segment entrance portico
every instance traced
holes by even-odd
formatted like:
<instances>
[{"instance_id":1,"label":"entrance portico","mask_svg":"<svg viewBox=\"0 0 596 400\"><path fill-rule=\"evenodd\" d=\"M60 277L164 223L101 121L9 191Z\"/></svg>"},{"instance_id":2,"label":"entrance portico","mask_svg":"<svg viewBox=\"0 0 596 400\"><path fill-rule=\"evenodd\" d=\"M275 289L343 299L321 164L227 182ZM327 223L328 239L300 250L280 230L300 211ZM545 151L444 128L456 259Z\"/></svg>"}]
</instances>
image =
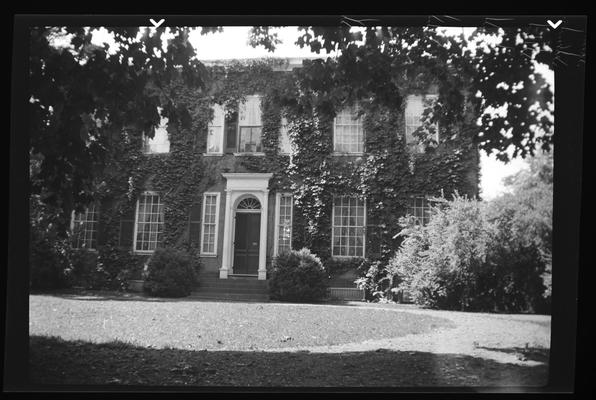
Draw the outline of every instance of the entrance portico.
<instances>
[{"instance_id":1,"label":"entrance portico","mask_svg":"<svg viewBox=\"0 0 596 400\"><path fill-rule=\"evenodd\" d=\"M266 261L268 209L268 184L273 173L225 173L221 175L226 179L226 193L222 263L219 273L220 279L227 279L229 275L255 275L261 280L266 280ZM255 274L254 266L258 253L258 267ZM260 219L260 224L258 228L253 225ZM236 215L242 215L239 222Z\"/></svg>"}]
</instances>

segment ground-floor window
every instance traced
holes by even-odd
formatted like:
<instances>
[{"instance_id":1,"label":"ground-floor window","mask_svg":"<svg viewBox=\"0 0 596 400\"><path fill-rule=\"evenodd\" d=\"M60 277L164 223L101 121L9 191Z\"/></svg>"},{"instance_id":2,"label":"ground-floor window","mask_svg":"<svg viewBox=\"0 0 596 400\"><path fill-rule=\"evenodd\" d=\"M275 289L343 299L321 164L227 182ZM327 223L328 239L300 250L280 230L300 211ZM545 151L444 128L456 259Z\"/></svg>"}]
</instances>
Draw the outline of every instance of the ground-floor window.
<instances>
[{"instance_id":1,"label":"ground-floor window","mask_svg":"<svg viewBox=\"0 0 596 400\"><path fill-rule=\"evenodd\" d=\"M424 225L428 224L430 218L431 208L431 204L429 200L424 197L414 197L410 199L407 209L407 214L415 218L416 224L420 224Z\"/></svg>"},{"instance_id":2,"label":"ground-floor window","mask_svg":"<svg viewBox=\"0 0 596 400\"><path fill-rule=\"evenodd\" d=\"M277 254L291 251L292 221L292 212L293 198L291 194L277 194L276 231L276 250Z\"/></svg>"},{"instance_id":3,"label":"ground-floor window","mask_svg":"<svg viewBox=\"0 0 596 400\"><path fill-rule=\"evenodd\" d=\"M347 257L364 257L365 229L365 201L356 197L342 196L334 197L333 204L332 254L332 256Z\"/></svg>"},{"instance_id":4,"label":"ground-floor window","mask_svg":"<svg viewBox=\"0 0 596 400\"><path fill-rule=\"evenodd\" d=\"M98 221L98 213L94 204L87 208L84 212L79 213L73 212L72 217L71 226L74 236L72 246L78 249L97 249Z\"/></svg>"},{"instance_id":5,"label":"ground-floor window","mask_svg":"<svg viewBox=\"0 0 596 400\"><path fill-rule=\"evenodd\" d=\"M215 255L217 251L217 235L218 227L219 205L219 193L205 193L203 199L203 210L201 244L201 253L205 255Z\"/></svg>"},{"instance_id":6,"label":"ground-floor window","mask_svg":"<svg viewBox=\"0 0 596 400\"><path fill-rule=\"evenodd\" d=\"M140 252L153 252L162 239L164 224L164 213L163 204L158 194L153 192L144 192L139 198L137 202L137 208L135 224L135 251Z\"/></svg>"}]
</instances>

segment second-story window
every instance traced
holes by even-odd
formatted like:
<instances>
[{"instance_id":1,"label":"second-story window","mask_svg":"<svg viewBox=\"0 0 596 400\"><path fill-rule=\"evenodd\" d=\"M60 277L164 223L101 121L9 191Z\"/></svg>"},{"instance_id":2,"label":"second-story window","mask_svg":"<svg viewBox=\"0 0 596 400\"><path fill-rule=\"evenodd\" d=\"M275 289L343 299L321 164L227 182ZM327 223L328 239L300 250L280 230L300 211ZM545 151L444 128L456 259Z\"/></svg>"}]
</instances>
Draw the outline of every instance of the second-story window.
<instances>
[{"instance_id":1,"label":"second-story window","mask_svg":"<svg viewBox=\"0 0 596 400\"><path fill-rule=\"evenodd\" d=\"M223 154L224 126L224 107L218 104L214 104L212 107L212 111L213 115L208 125L207 145L206 150L207 154Z\"/></svg>"},{"instance_id":2,"label":"second-story window","mask_svg":"<svg viewBox=\"0 0 596 400\"><path fill-rule=\"evenodd\" d=\"M146 154L164 153L168 153L170 149L170 144L167 129L168 118L162 116L159 125L155 130L153 139L143 135L143 152ZM158 107L158 111L161 117L162 109Z\"/></svg>"},{"instance_id":3,"label":"second-story window","mask_svg":"<svg viewBox=\"0 0 596 400\"><path fill-rule=\"evenodd\" d=\"M247 96L245 102L241 102L239 105L238 124L239 133L238 148L238 152L245 153L258 153L262 152L262 141L261 143L262 133L261 104L260 96L255 95L253 96Z\"/></svg>"},{"instance_id":4,"label":"second-story window","mask_svg":"<svg viewBox=\"0 0 596 400\"><path fill-rule=\"evenodd\" d=\"M405 117L405 125L406 143L410 146L416 146L418 150L422 150L420 146L417 146L419 142L414 136L414 132L423 125L422 119L425 108L431 102L436 99L436 95L428 95L424 96L418 95L409 95L406 100ZM438 124L434 124L435 132L434 140L438 142L439 140L439 135Z\"/></svg>"},{"instance_id":5,"label":"second-story window","mask_svg":"<svg viewBox=\"0 0 596 400\"><path fill-rule=\"evenodd\" d=\"M291 144L288 131L288 121L284 116L281 121L281 125L279 141L279 150L281 154L291 154Z\"/></svg>"},{"instance_id":6,"label":"second-story window","mask_svg":"<svg viewBox=\"0 0 596 400\"><path fill-rule=\"evenodd\" d=\"M362 122L362 118L358 116L359 108L357 106L344 109L337 114L334 123L334 151L338 153L362 153L364 150L364 139Z\"/></svg>"}]
</instances>

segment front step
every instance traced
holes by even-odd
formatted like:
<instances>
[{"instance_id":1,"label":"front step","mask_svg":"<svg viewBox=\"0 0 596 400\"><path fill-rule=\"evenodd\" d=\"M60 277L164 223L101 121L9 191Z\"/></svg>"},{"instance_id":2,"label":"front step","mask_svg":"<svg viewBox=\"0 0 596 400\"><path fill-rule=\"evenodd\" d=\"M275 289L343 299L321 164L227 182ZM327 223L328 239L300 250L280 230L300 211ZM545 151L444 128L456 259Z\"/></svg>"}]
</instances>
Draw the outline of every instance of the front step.
<instances>
[{"instance_id":1,"label":"front step","mask_svg":"<svg viewBox=\"0 0 596 400\"><path fill-rule=\"evenodd\" d=\"M199 291L194 291L186 298L193 299L218 300L245 301L249 301L262 302L269 301L269 294L257 294L235 293L224 292L214 293L210 293Z\"/></svg>"},{"instance_id":2,"label":"front step","mask_svg":"<svg viewBox=\"0 0 596 400\"><path fill-rule=\"evenodd\" d=\"M206 273L199 276L199 283L196 289L191 293L190 298L200 299L250 301L269 301L268 281L264 280L259 280L255 277L241 277L235 276L228 279L219 279L218 273Z\"/></svg>"}]
</instances>

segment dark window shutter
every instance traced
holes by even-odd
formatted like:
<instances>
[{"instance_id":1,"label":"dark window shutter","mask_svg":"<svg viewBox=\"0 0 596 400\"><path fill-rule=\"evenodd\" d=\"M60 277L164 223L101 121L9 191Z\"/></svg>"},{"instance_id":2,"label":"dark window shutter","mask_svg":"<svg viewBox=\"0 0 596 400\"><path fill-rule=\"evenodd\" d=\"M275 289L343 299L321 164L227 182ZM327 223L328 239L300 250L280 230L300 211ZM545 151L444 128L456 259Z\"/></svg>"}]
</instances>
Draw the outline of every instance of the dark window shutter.
<instances>
[{"instance_id":1,"label":"dark window shutter","mask_svg":"<svg viewBox=\"0 0 596 400\"><path fill-rule=\"evenodd\" d=\"M229 115L226 115L224 126L225 131L226 149L226 153L237 152L237 146L236 139L237 135L238 115L237 111L235 111Z\"/></svg>"},{"instance_id":2,"label":"dark window shutter","mask_svg":"<svg viewBox=\"0 0 596 400\"><path fill-rule=\"evenodd\" d=\"M119 246L128 248L132 248L133 244L134 228L134 211L131 210L122 216L120 223L119 242Z\"/></svg>"},{"instance_id":3,"label":"dark window shutter","mask_svg":"<svg viewBox=\"0 0 596 400\"><path fill-rule=\"evenodd\" d=\"M189 215L189 244L193 246L200 246L201 222L201 210L202 212L201 204L192 204Z\"/></svg>"}]
</instances>

